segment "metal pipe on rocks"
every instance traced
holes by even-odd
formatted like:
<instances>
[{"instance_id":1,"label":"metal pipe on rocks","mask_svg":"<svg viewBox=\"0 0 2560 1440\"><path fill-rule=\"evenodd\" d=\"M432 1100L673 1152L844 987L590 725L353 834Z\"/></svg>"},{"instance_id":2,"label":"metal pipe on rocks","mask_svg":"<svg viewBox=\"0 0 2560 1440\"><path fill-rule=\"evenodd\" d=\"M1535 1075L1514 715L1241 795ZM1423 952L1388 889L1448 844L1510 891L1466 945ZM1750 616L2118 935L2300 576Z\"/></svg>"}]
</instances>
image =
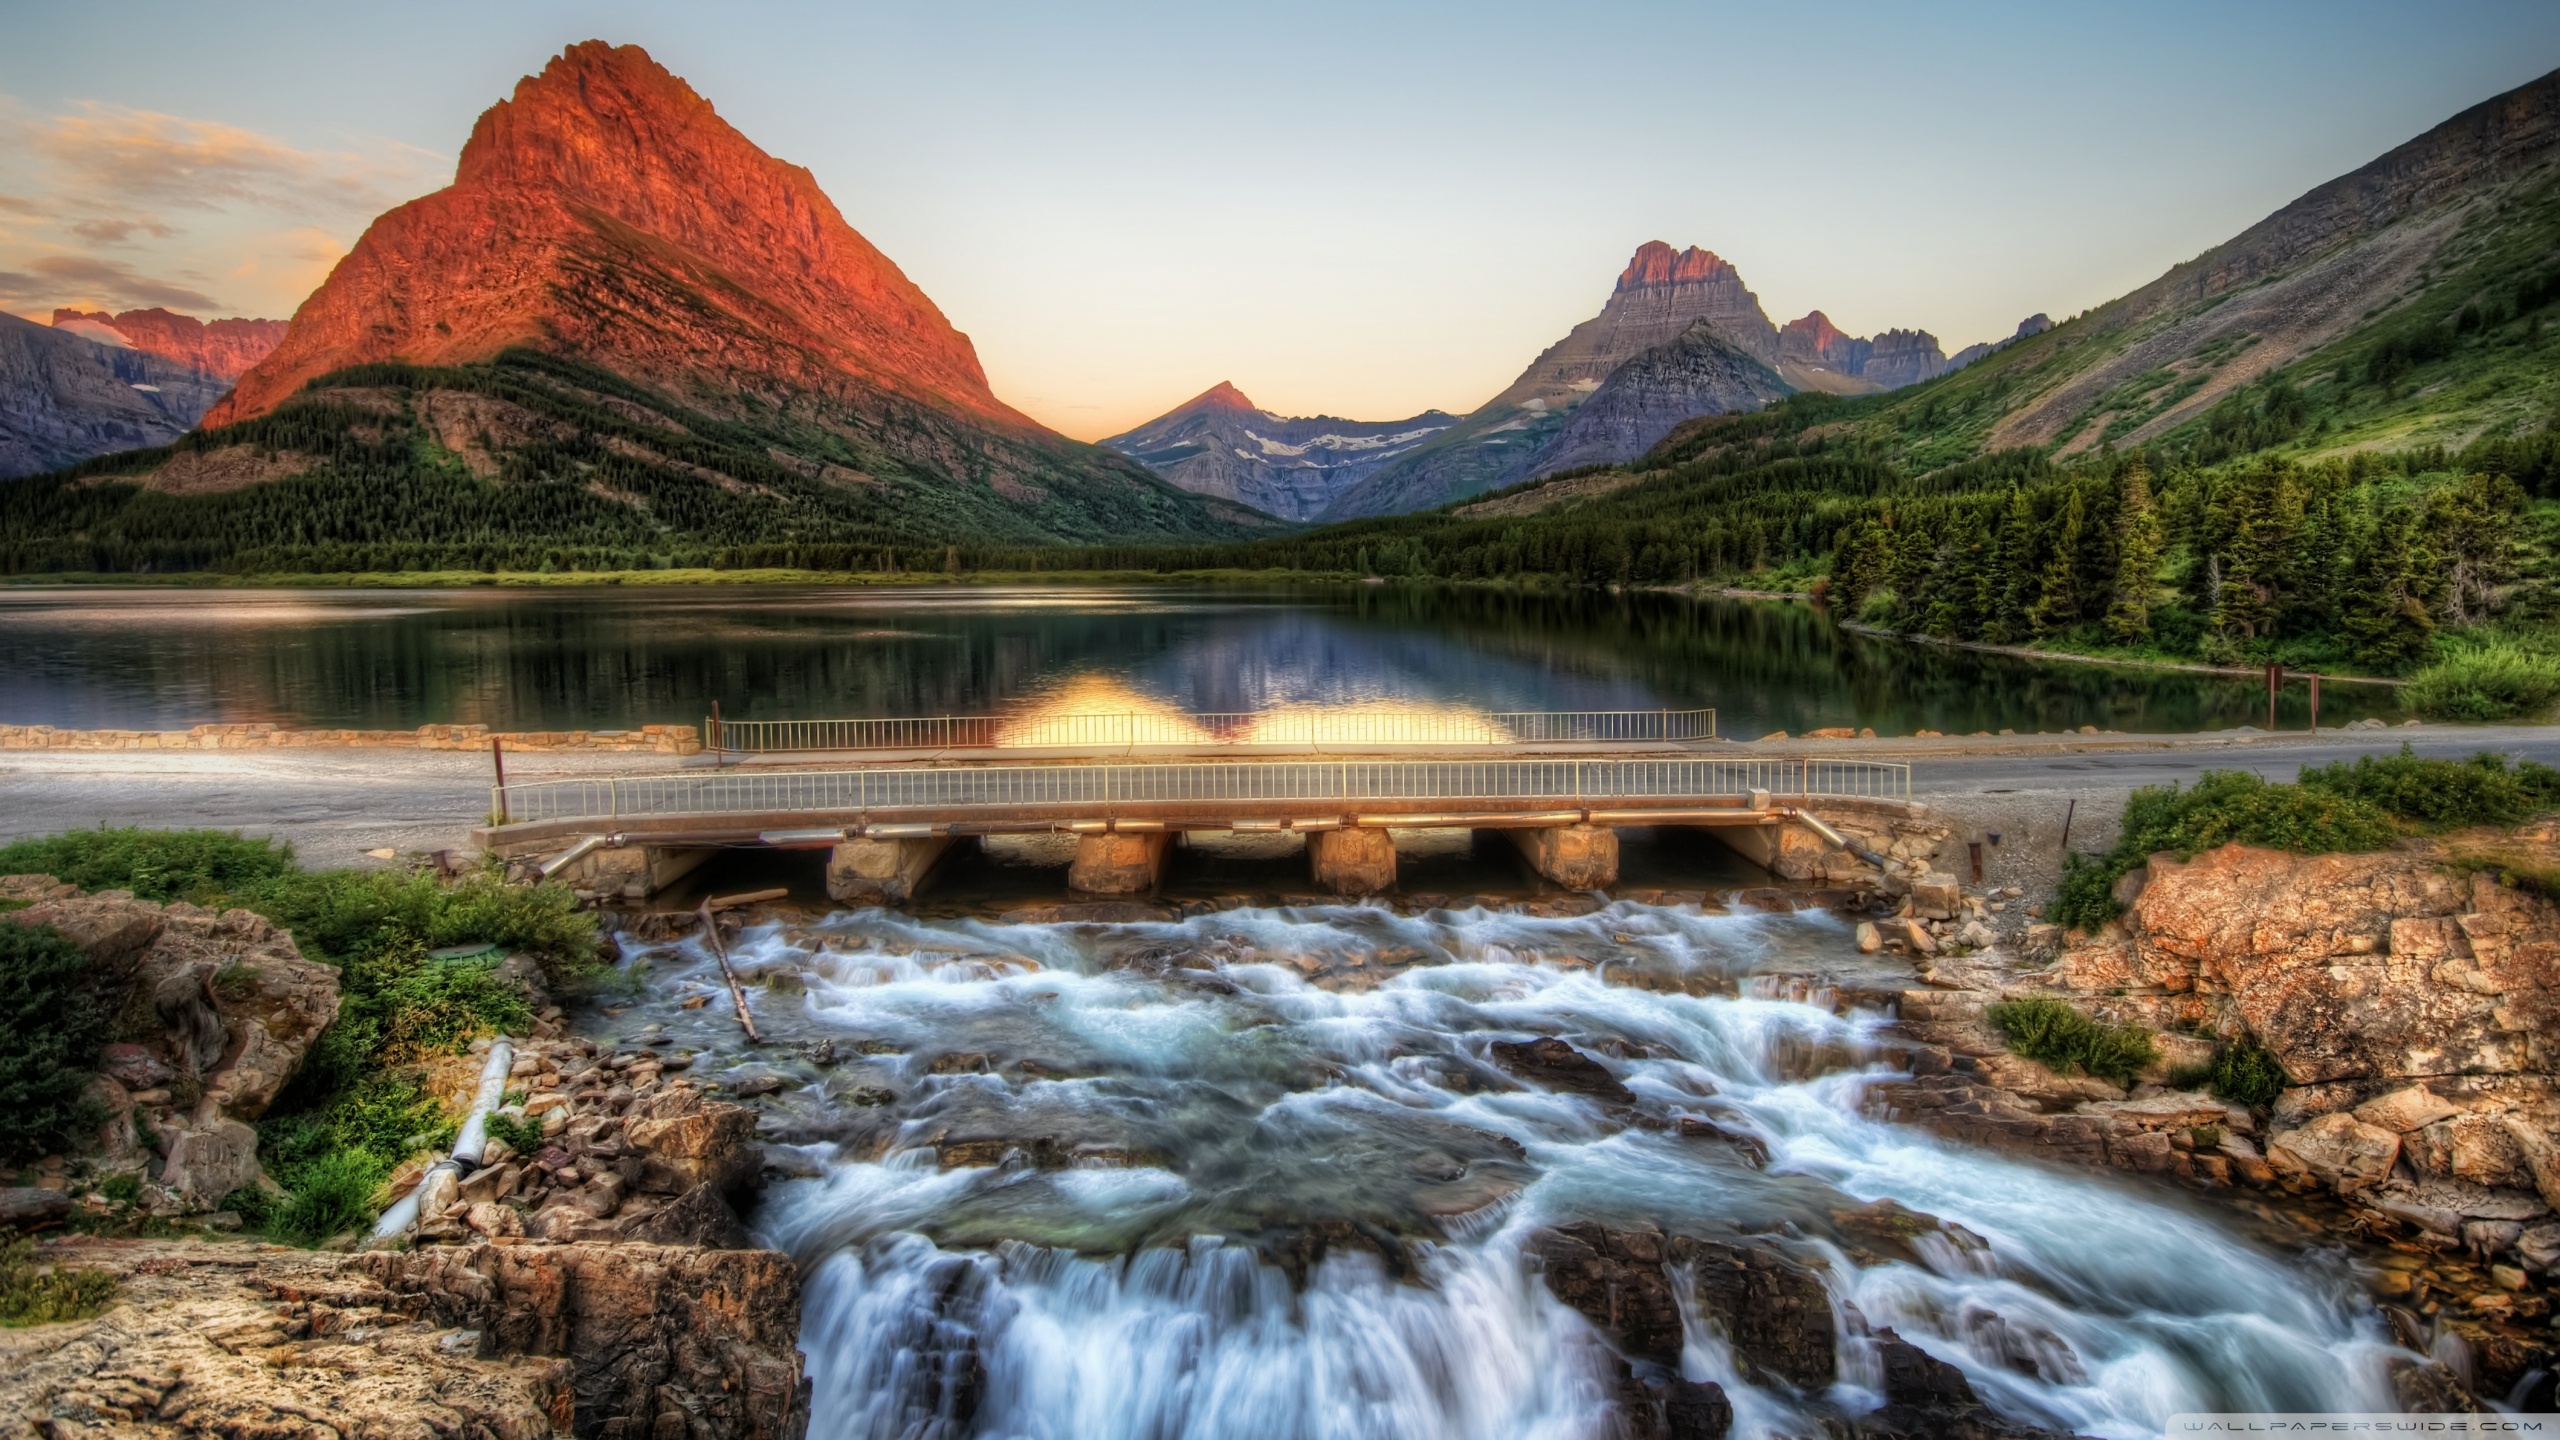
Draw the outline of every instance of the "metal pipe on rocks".
<instances>
[{"instance_id":1,"label":"metal pipe on rocks","mask_svg":"<svg viewBox=\"0 0 2560 1440\"><path fill-rule=\"evenodd\" d=\"M457 1179L479 1168L487 1145L487 1118L503 1098L513 1062L512 1042L502 1037L493 1041L469 1110L449 1156L433 1164L414 1187L381 1215L367 1243L377 1246L398 1240L420 1224L422 1202L441 1172Z\"/></svg>"}]
</instances>

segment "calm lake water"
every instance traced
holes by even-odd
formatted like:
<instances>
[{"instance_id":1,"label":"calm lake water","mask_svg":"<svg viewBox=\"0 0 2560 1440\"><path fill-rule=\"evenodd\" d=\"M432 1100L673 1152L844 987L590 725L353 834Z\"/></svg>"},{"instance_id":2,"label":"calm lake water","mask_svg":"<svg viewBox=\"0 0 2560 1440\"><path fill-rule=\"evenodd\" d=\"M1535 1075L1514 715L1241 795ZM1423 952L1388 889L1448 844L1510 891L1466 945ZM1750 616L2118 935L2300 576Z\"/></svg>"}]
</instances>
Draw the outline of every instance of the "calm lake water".
<instances>
[{"instance_id":1,"label":"calm lake water","mask_svg":"<svg viewBox=\"0 0 2560 1440\"><path fill-rule=\"evenodd\" d=\"M2265 724L2263 686L2251 679L2019 659L1850 635L1809 605L1628 596L1539 597L1371 588L1284 590L1057 587L848 588L721 587L652 589L271 591L32 589L0 591L0 722L145 729L244 721L373 728L476 722L503 729L602 728L700 721L716 698L730 718L809 718L1170 709L1193 713L1393 705L1425 711L1716 708L1728 737L1854 724L1884 733L2063 730L2085 724L2139 733ZM2323 724L2394 713L2387 690L2339 684L2324 691ZM2296 684L2278 711L2282 726L2304 725L2306 697Z\"/></svg>"}]
</instances>

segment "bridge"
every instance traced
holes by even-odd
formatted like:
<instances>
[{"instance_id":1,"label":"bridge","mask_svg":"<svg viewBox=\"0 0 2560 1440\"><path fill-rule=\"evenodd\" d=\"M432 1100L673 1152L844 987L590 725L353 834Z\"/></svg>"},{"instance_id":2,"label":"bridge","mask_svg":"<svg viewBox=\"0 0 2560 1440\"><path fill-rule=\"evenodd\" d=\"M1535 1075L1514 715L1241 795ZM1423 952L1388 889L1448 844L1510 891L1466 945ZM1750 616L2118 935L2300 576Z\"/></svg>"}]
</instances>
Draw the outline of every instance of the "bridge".
<instances>
[{"instance_id":1,"label":"bridge","mask_svg":"<svg viewBox=\"0 0 2560 1440\"><path fill-rule=\"evenodd\" d=\"M1468 828L1503 833L1541 876L1571 889L1598 889L1616 882L1620 827L1702 827L1761 865L1780 871L1791 852L1841 849L1881 859L1842 829L1873 835L1910 810L1910 769L1898 763L1812 758L1731 758L1683 753L1519 756L1519 741L1489 740L1473 745L1440 741L1435 758L1183 759L1144 763L1049 754L1036 763L888 763L846 768L732 768L502 785L491 792L491 824L475 834L484 847L596 892L643 898L722 848L828 849L827 889L839 902L902 902L923 890L955 844L990 835L1059 834L1077 837L1069 887L1093 896L1145 893L1160 883L1173 838L1187 831L1291 833L1305 836L1312 880L1339 895L1375 894L1395 885L1394 831ZM1615 750L1631 742L1597 741L1591 748Z\"/></svg>"}]
</instances>

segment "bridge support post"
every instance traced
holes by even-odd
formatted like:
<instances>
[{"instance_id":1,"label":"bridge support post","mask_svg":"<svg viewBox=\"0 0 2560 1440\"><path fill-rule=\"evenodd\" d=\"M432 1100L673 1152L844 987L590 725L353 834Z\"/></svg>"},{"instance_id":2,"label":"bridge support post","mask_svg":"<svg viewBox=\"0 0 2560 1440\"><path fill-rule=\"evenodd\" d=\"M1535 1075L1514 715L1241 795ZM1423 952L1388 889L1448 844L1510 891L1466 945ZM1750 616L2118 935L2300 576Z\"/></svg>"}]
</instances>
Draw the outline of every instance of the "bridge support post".
<instances>
[{"instance_id":1,"label":"bridge support post","mask_svg":"<svg viewBox=\"0 0 2560 1440\"><path fill-rule=\"evenodd\" d=\"M1308 832L1307 847L1312 882L1336 894L1362 896L1381 893L1394 887L1397 877L1396 856L1390 832L1382 829L1348 828Z\"/></svg>"},{"instance_id":2,"label":"bridge support post","mask_svg":"<svg viewBox=\"0 0 2560 1440\"><path fill-rule=\"evenodd\" d=\"M1772 823L1706 827L1712 836L1747 860L1776 875L1781 867L1781 857L1786 847L1785 825Z\"/></svg>"},{"instance_id":3,"label":"bridge support post","mask_svg":"<svg viewBox=\"0 0 2560 1440\"><path fill-rule=\"evenodd\" d=\"M666 887L707 860L715 852L708 848L679 848L629 845L595 849L560 875L576 888L628 899L644 899Z\"/></svg>"},{"instance_id":4,"label":"bridge support post","mask_svg":"<svg viewBox=\"0 0 2560 1440\"><path fill-rule=\"evenodd\" d=\"M1510 830L1506 832L1533 870L1552 883L1573 890L1603 889L1617 882L1619 871L1619 839L1615 829L1582 824L1554 828Z\"/></svg>"},{"instance_id":5,"label":"bridge support post","mask_svg":"<svg viewBox=\"0 0 2560 1440\"><path fill-rule=\"evenodd\" d=\"M848 839L834 846L826 868L826 888L831 899L841 902L899 903L914 898L929 884L933 870L954 842L950 836L901 839Z\"/></svg>"},{"instance_id":6,"label":"bridge support post","mask_svg":"<svg viewBox=\"0 0 2560 1440\"><path fill-rule=\"evenodd\" d=\"M1080 893L1103 895L1144 894L1156 888L1161 881L1172 832L1157 832L1092 834L1080 836L1069 874L1069 889Z\"/></svg>"}]
</instances>

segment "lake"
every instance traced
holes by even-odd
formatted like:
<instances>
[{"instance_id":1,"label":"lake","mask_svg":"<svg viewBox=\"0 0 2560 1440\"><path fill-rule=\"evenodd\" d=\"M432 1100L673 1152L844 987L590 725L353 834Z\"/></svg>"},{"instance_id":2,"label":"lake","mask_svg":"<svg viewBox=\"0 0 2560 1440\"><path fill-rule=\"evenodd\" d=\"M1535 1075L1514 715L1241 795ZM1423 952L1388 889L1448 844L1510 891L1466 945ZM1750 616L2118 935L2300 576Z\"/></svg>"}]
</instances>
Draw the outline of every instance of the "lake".
<instances>
[{"instance_id":1,"label":"lake","mask_svg":"<svg viewBox=\"0 0 2560 1440\"><path fill-rule=\"evenodd\" d=\"M1855 635L1809 604L1593 593L1564 597L1374 586L1274 589L1043 586L902 588L734 586L423 590L222 590L31 588L0 591L0 722L87 728L175 728L222 721L373 729L476 722L500 729L625 728L646 723L698 723L716 699L732 719L1115 711L1250 712L1297 708L1400 707L1423 711L1716 709L1729 738L1848 724L1881 732L2102 729L2166 733L2266 723L2263 684L2252 678L2026 659ZM2330 685L2323 694L2322 723L2398 715L2384 686ZM2298 682L2282 697L2279 725L2304 726L2307 696Z\"/></svg>"}]
</instances>

